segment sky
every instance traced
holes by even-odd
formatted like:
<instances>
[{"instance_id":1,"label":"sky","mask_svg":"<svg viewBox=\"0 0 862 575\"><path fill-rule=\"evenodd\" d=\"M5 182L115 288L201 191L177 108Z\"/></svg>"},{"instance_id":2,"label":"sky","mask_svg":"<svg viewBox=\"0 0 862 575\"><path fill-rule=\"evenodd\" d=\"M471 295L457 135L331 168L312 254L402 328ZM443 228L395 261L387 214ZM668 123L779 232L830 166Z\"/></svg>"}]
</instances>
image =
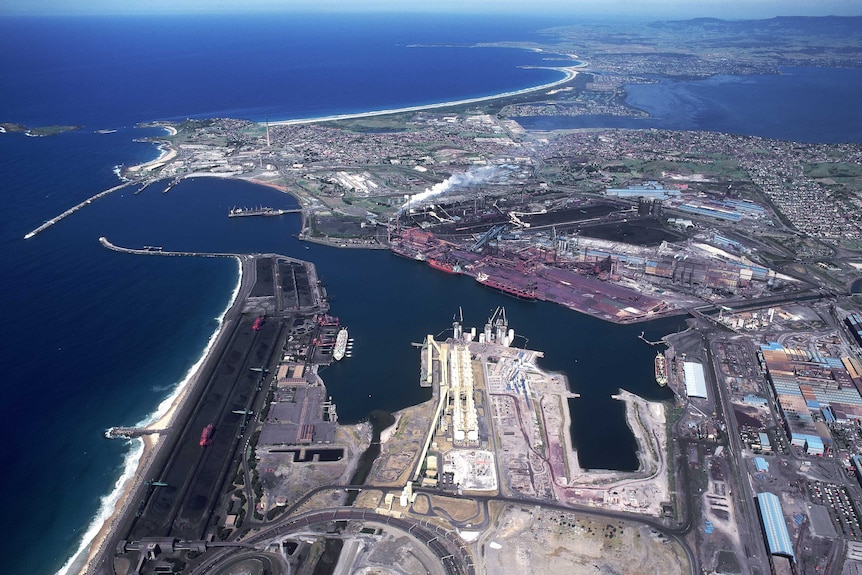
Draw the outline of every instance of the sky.
<instances>
[{"instance_id":1,"label":"sky","mask_svg":"<svg viewBox=\"0 0 862 575\"><path fill-rule=\"evenodd\" d=\"M767 18L782 15L822 16L827 15L862 15L862 1L858 0L243 0L242 0L0 0L0 15L86 15L91 14L114 15L147 14L263 13L318 12L404 12L526 14L564 14L594 16L623 16L647 19L669 18L716 17L732 19Z\"/></svg>"}]
</instances>

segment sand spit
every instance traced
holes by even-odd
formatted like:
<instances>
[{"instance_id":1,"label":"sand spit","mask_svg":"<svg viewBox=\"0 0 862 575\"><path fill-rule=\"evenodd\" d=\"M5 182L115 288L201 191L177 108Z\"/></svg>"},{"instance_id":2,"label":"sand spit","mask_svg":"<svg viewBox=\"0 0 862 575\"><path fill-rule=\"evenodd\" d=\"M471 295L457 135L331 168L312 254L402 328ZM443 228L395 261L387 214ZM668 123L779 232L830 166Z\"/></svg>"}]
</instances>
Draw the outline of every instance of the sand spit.
<instances>
[{"instance_id":1,"label":"sand spit","mask_svg":"<svg viewBox=\"0 0 862 575\"><path fill-rule=\"evenodd\" d=\"M554 88L570 81L577 75L576 67L558 67L553 68L541 68L560 71L564 73L564 78L548 83L519 90L505 92L494 95L408 107L372 111L349 114L343 114L312 118L294 119L268 122L269 126L294 125L363 118L443 108L471 104L530 93Z\"/></svg>"}]
</instances>

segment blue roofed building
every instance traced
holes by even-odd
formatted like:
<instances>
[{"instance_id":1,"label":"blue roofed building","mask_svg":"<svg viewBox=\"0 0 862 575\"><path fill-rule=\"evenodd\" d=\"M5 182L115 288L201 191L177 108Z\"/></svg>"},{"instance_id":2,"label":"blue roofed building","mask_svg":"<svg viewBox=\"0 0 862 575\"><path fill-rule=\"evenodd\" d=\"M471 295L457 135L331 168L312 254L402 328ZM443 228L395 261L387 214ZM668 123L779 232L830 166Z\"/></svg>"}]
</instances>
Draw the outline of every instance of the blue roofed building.
<instances>
[{"instance_id":1,"label":"blue roofed building","mask_svg":"<svg viewBox=\"0 0 862 575\"><path fill-rule=\"evenodd\" d=\"M680 196L681 192L677 189L673 188L666 188L657 181L649 181L642 184L632 185L626 188L609 188L605 190L605 195L618 197L629 198L645 197L646 198L663 200Z\"/></svg>"},{"instance_id":2,"label":"blue roofed building","mask_svg":"<svg viewBox=\"0 0 862 575\"><path fill-rule=\"evenodd\" d=\"M764 492L757 494L757 502L767 543L767 547L770 554L783 556L795 559L790 537L784 518L779 498L774 493Z\"/></svg>"},{"instance_id":3,"label":"blue roofed building","mask_svg":"<svg viewBox=\"0 0 862 575\"><path fill-rule=\"evenodd\" d=\"M751 405L759 407L767 407L768 403L766 399L762 397L758 396L754 394L748 394L744 396L743 401L746 405Z\"/></svg>"}]
</instances>

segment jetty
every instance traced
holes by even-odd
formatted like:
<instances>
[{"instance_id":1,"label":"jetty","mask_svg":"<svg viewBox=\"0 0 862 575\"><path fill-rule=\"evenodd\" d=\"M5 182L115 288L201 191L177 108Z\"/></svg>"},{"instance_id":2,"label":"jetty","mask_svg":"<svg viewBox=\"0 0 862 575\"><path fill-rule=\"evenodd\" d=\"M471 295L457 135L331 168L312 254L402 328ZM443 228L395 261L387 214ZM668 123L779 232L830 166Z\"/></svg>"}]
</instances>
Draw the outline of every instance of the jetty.
<instances>
[{"instance_id":1,"label":"jetty","mask_svg":"<svg viewBox=\"0 0 862 575\"><path fill-rule=\"evenodd\" d=\"M657 341L650 341L645 338L645 333L643 330L638 337L640 339L646 343L652 346L666 344L665 340L661 339Z\"/></svg>"},{"instance_id":2,"label":"jetty","mask_svg":"<svg viewBox=\"0 0 862 575\"><path fill-rule=\"evenodd\" d=\"M228 217L232 218L237 217L264 216L278 216L291 213L302 213L302 208L290 209L276 209L269 207L245 208L238 208L234 207L228 212Z\"/></svg>"},{"instance_id":3,"label":"jetty","mask_svg":"<svg viewBox=\"0 0 862 575\"><path fill-rule=\"evenodd\" d=\"M105 436L110 439L122 438L123 439L130 439L140 437L145 435L158 434L167 431L167 429L158 429L134 427L111 427L105 432Z\"/></svg>"}]
</instances>

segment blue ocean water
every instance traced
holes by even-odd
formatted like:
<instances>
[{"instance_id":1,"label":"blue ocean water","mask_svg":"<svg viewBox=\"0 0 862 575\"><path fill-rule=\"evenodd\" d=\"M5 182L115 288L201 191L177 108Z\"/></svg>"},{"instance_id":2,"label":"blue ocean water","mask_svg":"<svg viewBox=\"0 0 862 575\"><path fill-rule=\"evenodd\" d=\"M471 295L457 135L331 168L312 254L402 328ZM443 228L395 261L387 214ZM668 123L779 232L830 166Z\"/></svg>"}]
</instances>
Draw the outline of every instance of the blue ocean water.
<instances>
[{"instance_id":1,"label":"blue ocean water","mask_svg":"<svg viewBox=\"0 0 862 575\"><path fill-rule=\"evenodd\" d=\"M85 129L44 139L0 133L0 184L6 216L0 231L3 274L0 278L0 304L6 326L0 337L4 397L2 507L15 526L4 534L6 570L17 573L54 573L67 561L119 476L131 445L102 438L105 428L144 421L197 360L216 327L237 280L237 265L232 260L133 257L104 250L96 240L103 234L116 243L208 251L276 251L315 261L333 299L333 307L356 339L354 358L322 373L344 421L357 421L376 408L395 410L425 398L416 384L419 360L408 343L446 328L456 307L463 306L467 325L481 325L496 305L506 305L512 326L546 354L545 366L566 372L584 400L575 406L576 436L583 466L632 468L634 451L619 409L607 396L621 386L649 397L663 397L650 378L652 350L635 339L641 328L609 326L548 304L519 303L482 287L467 278L448 276L383 252L347 252L296 242L297 218L227 219L227 209L234 205L293 206L293 200L273 190L244 183L203 178L183 182L166 195L153 188L139 195L121 192L98 201L29 241L22 237L43 220L116 183L114 165L139 163L157 156L153 146L132 140L158 132L133 128L140 121L219 115L259 120L344 113L465 98L517 89L555 79L557 72L518 67L546 64L540 54L510 49L470 48L476 42L538 39L534 32L557 21L429 16L351 17L306 15L259 18L0 19L0 120L36 125L83 124ZM656 338L678 327L675 321L647 326L647 337ZM841 87L848 71L826 71L820 82ZM834 136L821 130L819 137L799 126L798 139ZM112 134L93 133L96 129L118 129ZM697 128L708 129L708 117Z\"/></svg>"},{"instance_id":2,"label":"blue ocean water","mask_svg":"<svg viewBox=\"0 0 862 575\"><path fill-rule=\"evenodd\" d=\"M0 83L3 87L4 114L14 112L15 121L35 125L57 123L85 124L94 129L132 124L147 120L195 117L238 117L256 120L317 116L444 101L486 95L543 83L561 77L556 71L521 68L517 66L561 65L543 60L547 56L527 51L470 47L481 42L536 39L533 31L550 25L552 21L470 17L353 15L273 15L267 16L144 18L0 19Z\"/></svg>"},{"instance_id":3,"label":"blue ocean water","mask_svg":"<svg viewBox=\"0 0 862 575\"><path fill-rule=\"evenodd\" d=\"M102 248L96 241L102 234L123 245L162 244L184 249L309 253L290 236L298 231L295 216L262 222L230 220L224 216L231 205L295 205L292 199L266 188L214 180L189 181L164 196L154 189L137 196L128 192L106 197L29 241L22 238L32 227L99 191L115 185L114 165L139 163L157 156L154 146L132 141L159 132L134 128L139 122L190 117L231 116L257 120L315 116L461 99L523 88L561 77L558 72L518 67L547 65L540 55L523 50L471 48L475 42L527 39L550 22L429 17L301 16L214 18L0 18L0 120L30 125L75 124L84 129L47 138L29 138L19 134L0 134L0 177L6 216L0 232L4 273L0 282L3 317L8 327L2 334L4 465L0 489L3 510L17 522L4 544L7 571L52 574L66 562L122 472L124 460L134 446L102 437L106 427L143 422L194 365L218 324L237 279L237 264L230 260L125 257ZM327 275L346 273L351 262L337 261ZM385 405L393 410L414 399L401 397Z\"/></svg>"}]
</instances>

